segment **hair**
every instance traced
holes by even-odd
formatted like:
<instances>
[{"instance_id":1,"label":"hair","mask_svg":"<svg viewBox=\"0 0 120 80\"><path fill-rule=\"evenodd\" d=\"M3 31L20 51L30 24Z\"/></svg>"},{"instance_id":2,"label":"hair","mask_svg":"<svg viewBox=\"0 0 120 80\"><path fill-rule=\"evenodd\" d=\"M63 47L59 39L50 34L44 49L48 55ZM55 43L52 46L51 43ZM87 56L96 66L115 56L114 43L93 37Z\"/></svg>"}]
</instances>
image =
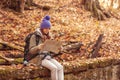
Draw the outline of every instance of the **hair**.
<instances>
[{"instance_id":1,"label":"hair","mask_svg":"<svg viewBox=\"0 0 120 80\"><path fill-rule=\"evenodd\" d=\"M43 36L46 36L48 40L49 39L51 38L49 34L49 31L46 35L43 30L44 29L40 29L41 33L42 31Z\"/></svg>"}]
</instances>

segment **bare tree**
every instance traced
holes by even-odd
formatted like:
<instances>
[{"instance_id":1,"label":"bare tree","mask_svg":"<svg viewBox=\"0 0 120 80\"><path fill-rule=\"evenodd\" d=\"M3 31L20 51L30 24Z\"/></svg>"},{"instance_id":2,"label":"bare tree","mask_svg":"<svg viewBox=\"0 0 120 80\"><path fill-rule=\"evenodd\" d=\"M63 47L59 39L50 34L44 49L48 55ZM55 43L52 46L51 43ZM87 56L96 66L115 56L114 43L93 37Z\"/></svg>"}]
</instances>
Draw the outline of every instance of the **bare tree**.
<instances>
[{"instance_id":1,"label":"bare tree","mask_svg":"<svg viewBox=\"0 0 120 80\"><path fill-rule=\"evenodd\" d=\"M33 1L34 0L1 0L0 3L0 7L7 7L11 8L15 10L23 13L24 11L24 9L27 5L28 7L32 5Z\"/></svg>"},{"instance_id":2,"label":"bare tree","mask_svg":"<svg viewBox=\"0 0 120 80\"><path fill-rule=\"evenodd\" d=\"M21 0L20 5L20 12L23 13L24 11L25 4L25 0Z\"/></svg>"},{"instance_id":3,"label":"bare tree","mask_svg":"<svg viewBox=\"0 0 120 80\"><path fill-rule=\"evenodd\" d=\"M88 10L92 12L94 16L95 17L99 20L103 20L107 18L111 17L110 13L100 6L99 1L100 0L82 0L82 4L84 5L86 10Z\"/></svg>"},{"instance_id":4,"label":"bare tree","mask_svg":"<svg viewBox=\"0 0 120 80\"><path fill-rule=\"evenodd\" d=\"M120 8L120 0L118 0L118 8Z\"/></svg>"},{"instance_id":5,"label":"bare tree","mask_svg":"<svg viewBox=\"0 0 120 80\"><path fill-rule=\"evenodd\" d=\"M26 0L27 5L30 6L32 5L33 1L34 0Z\"/></svg>"},{"instance_id":6,"label":"bare tree","mask_svg":"<svg viewBox=\"0 0 120 80\"><path fill-rule=\"evenodd\" d=\"M111 0L110 8L114 6L113 5L114 0Z\"/></svg>"}]
</instances>

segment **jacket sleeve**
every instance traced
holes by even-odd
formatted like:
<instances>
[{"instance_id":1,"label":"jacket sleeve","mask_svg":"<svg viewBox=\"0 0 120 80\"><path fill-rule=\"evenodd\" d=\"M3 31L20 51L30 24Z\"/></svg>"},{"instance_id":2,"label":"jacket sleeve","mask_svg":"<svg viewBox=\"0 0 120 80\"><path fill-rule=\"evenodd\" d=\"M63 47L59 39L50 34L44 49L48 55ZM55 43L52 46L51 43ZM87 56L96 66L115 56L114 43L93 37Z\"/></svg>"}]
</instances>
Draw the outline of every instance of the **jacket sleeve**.
<instances>
[{"instance_id":1,"label":"jacket sleeve","mask_svg":"<svg viewBox=\"0 0 120 80\"><path fill-rule=\"evenodd\" d=\"M36 47L36 39L35 35L32 35L30 40L29 49L29 53L34 54L38 52L39 50L37 45Z\"/></svg>"}]
</instances>

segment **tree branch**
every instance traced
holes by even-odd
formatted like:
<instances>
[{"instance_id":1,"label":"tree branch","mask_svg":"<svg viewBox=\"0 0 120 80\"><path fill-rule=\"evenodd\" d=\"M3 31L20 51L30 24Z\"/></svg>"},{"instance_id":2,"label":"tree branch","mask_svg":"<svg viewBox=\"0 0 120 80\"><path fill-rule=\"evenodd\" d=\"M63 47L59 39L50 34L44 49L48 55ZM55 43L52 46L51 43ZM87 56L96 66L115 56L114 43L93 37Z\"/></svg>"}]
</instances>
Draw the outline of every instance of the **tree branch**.
<instances>
[{"instance_id":1,"label":"tree branch","mask_svg":"<svg viewBox=\"0 0 120 80\"><path fill-rule=\"evenodd\" d=\"M18 50L22 52L24 51L23 48L24 47L20 47L10 43L2 41L3 40L0 40L0 44L4 47L1 47L0 49L4 49L6 47L8 49L13 49Z\"/></svg>"}]
</instances>

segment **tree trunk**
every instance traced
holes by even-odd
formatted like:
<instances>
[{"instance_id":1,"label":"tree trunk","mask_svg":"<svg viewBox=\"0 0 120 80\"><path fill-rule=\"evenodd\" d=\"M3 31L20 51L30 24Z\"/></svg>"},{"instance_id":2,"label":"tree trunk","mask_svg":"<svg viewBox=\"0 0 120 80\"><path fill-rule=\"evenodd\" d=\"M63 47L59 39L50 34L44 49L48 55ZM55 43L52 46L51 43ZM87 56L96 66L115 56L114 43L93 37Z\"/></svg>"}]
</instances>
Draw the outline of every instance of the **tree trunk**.
<instances>
[{"instance_id":1,"label":"tree trunk","mask_svg":"<svg viewBox=\"0 0 120 80\"><path fill-rule=\"evenodd\" d=\"M88 10L92 12L94 17L95 17L99 20L105 20L107 18L111 17L110 13L102 8L101 7L99 3L99 0L83 0L82 2L84 5L86 10Z\"/></svg>"},{"instance_id":2,"label":"tree trunk","mask_svg":"<svg viewBox=\"0 0 120 80\"><path fill-rule=\"evenodd\" d=\"M33 0L26 0L26 4L29 6L31 6L33 2Z\"/></svg>"},{"instance_id":3,"label":"tree trunk","mask_svg":"<svg viewBox=\"0 0 120 80\"><path fill-rule=\"evenodd\" d=\"M0 42L0 49L6 49L4 50L9 49L18 50L22 52L24 51L23 48L24 47L17 46L13 44L7 42L1 41Z\"/></svg>"},{"instance_id":4,"label":"tree trunk","mask_svg":"<svg viewBox=\"0 0 120 80\"><path fill-rule=\"evenodd\" d=\"M98 53L100 49L102 43L103 35L104 34L100 34L97 41L96 42L96 43L93 48L93 51L90 53L92 53L91 58L95 58L99 56L99 53Z\"/></svg>"},{"instance_id":5,"label":"tree trunk","mask_svg":"<svg viewBox=\"0 0 120 80\"><path fill-rule=\"evenodd\" d=\"M120 0L118 0L118 8L120 8Z\"/></svg>"},{"instance_id":6,"label":"tree trunk","mask_svg":"<svg viewBox=\"0 0 120 80\"><path fill-rule=\"evenodd\" d=\"M6 60L4 61L11 62L15 60L13 59L8 58L3 55L0 54L0 58Z\"/></svg>"},{"instance_id":7,"label":"tree trunk","mask_svg":"<svg viewBox=\"0 0 120 80\"><path fill-rule=\"evenodd\" d=\"M27 7L31 6L33 2L33 0L1 0L0 3L0 7L8 7L13 9L22 13L24 12L25 5L27 5Z\"/></svg>"},{"instance_id":8,"label":"tree trunk","mask_svg":"<svg viewBox=\"0 0 120 80\"><path fill-rule=\"evenodd\" d=\"M114 7L113 6L114 0L111 0L110 8Z\"/></svg>"},{"instance_id":9,"label":"tree trunk","mask_svg":"<svg viewBox=\"0 0 120 80\"><path fill-rule=\"evenodd\" d=\"M21 0L20 3L20 12L23 13L24 11L25 4L25 0Z\"/></svg>"}]
</instances>

